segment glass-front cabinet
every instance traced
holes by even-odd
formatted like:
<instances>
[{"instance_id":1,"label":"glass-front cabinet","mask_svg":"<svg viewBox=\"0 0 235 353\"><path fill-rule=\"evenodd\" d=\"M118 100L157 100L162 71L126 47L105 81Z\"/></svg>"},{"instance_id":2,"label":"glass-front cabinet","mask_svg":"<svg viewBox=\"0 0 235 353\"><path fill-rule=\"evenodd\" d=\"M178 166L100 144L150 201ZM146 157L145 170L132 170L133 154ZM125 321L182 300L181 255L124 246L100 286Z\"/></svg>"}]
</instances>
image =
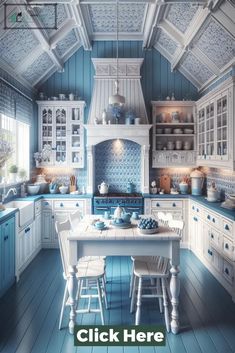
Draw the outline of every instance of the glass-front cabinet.
<instances>
[{"instance_id":1,"label":"glass-front cabinet","mask_svg":"<svg viewBox=\"0 0 235 353\"><path fill-rule=\"evenodd\" d=\"M39 152L41 152L42 160L38 165L38 167L47 166L66 166L76 168L84 168L84 126L83 128L85 101L38 101L39 110L38 114L39 122Z\"/></svg>"},{"instance_id":2,"label":"glass-front cabinet","mask_svg":"<svg viewBox=\"0 0 235 353\"><path fill-rule=\"evenodd\" d=\"M234 90L234 78L231 78L218 88L200 99L197 103L197 115L198 133L197 140L198 144L197 153L197 164L200 165L215 167L222 167L234 170L235 152L235 147L234 136L235 131L234 114L235 111L234 104L235 95Z\"/></svg>"}]
</instances>

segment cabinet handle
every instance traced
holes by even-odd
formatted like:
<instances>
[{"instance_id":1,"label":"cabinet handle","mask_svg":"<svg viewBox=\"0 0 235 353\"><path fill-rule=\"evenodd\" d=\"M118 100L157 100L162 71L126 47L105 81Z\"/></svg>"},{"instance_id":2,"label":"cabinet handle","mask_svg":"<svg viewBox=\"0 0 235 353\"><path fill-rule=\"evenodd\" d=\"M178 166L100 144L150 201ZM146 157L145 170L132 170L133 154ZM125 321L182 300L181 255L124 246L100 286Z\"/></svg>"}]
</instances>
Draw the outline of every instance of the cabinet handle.
<instances>
[{"instance_id":1,"label":"cabinet handle","mask_svg":"<svg viewBox=\"0 0 235 353\"><path fill-rule=\"evenodd\" d=\"M4 239L4 241L8 240L8 236L5 236Z\"/></svg>"},{"instance_id":2,"label":"cabinet handle","mask_svg":"<svg viewBox=\"0 0 235 353\"><path fill-rule=\"evenodd\" d=\"M210 215L208 215L207 218L209 221L211 219Z\"/></svg>"},{"instance_id":3,"label":"cabinet handle","mask_svg":"<svg viewBox=\"0 0 235 353\"><path fill-rule=\"evenodd\" d=\"M192 210L195 210L195 208L196 207L192 206Z\"/></svg>"},{"instance_id":4,"label":"cabinet handle","mask_svg":"<svg viewBox=\"0 0 235 353\"><path fill-rule=\"evenodd\" d=\"M215 223L215 218L214 219L213 217L212 222Z\"/></svg>"},{"instance_id":5,"label":"cabinet handle","mask_svg":"<svg viewBox=\"0 0 235 353\"><path fill-rule=\"evenodd\" d=\"M208 248L208 253L211 257L213 255L212 250L211 252Z\"/></svg>"},{"instance_id":6,"label":"cabinet handle","mask_svg":"<svg viewBox=\"0 0 235 353\"><path fill-rule=\"evenodd\" d=\"M211 233L211 238L214 239L214 235L212 234Z\"/></svg>"},{"instance_id":7,"label":"cabinet handle","mask_svg":"<svg viewBox=\"0 0 235 353\"><path fill-rule=\"evenodd\" d=\"M52 215L52 219L54 219L54 215Z\"/></svg>"},{"instance_id":8,"label":"cabinet handle","mask_svg":"<svg viewBox=\"0 0 235 353\"><path fill-rule=\"evenodd\" d=\"M44 202L45 207L46 206L49 205L49 202Z\"/></svg>"},{"instance_id":9,"label":"cabinet handle","mask_svg":"<svg viewBox=\"0 0 235 353\"><path fill-rule=\"evenodd\" d=\"M157 205L155 206L160 207L160 204L158 203L155 204Z\"/></svg>"},{"instance_id":10,"label":"cabinet handle","mask_svg":"<svg viewBox=\"0 0 235 353\"><path fill-rule=\"evenodd\" d=\"M60 203L60 207L63 207L64 206L63 203Z\"/></svg>"},{"instance_id":11,"label":"cabinet handle","mask_svg":"<svg viewBox=\"0 0 235 353\"><path fill-rule=\"evenodd\" d=\"M79 207L79 203L76 203L76 207Z\"/></svg>"},{"instance_id":12,"label":"cabinet handle","mask_svg":"<svg viewBox=\"0 0 235 353\"><path fill-rule=\"evenodd\" d=\"M228 268L225 268L225 272L228 276L229 275L229 271Z\"/></svg>"},{"instance_id":13,"label":"cabinet handle","mask_svg":"<svg viewBox=\"0 0 235 353\"><path fill-rule=\"evenodd\" d=\"M193 219L194 221L198 221L197 217L194 217Z\"/></svg>"},{"instance_id":14,"label":"cabinet handle","mask_svg":"<svg viewBox=\"0 0 235 353\"><path fill-rule=\"evenodd\" d=\"M197 207L196 211L199 212L199 209Z\"/></svg>"},{"instance_id":15,"label":"cabinet handle","mask_svg":"<svg viewBox=\"0 0 235 353\"><path fill-rule=\"evenodd\" d=\"M173 202L172 207L176 207L176 204L174 203Z\"/></svg>"},{"instance_id":16,"label":"cabinet handle","mask_svg":"<svg viewBox=\"0 0 235 353\"><path fill-rule=\"evenodd\" d=\"M228 243L227 242L225 245L225 249L227 249L228 251L229 247Z\"/></svg>"},{"instance_id":17,"label":"cabinet handle","mask_svg":"<svg viewBox=\"0 0 235 353\"><path fill-rule=\"evenodd\" d=\"M224 228L226 229L224 230L230 230L229 226L228 225L227 223Z\"/></svg>"}]
</instances>

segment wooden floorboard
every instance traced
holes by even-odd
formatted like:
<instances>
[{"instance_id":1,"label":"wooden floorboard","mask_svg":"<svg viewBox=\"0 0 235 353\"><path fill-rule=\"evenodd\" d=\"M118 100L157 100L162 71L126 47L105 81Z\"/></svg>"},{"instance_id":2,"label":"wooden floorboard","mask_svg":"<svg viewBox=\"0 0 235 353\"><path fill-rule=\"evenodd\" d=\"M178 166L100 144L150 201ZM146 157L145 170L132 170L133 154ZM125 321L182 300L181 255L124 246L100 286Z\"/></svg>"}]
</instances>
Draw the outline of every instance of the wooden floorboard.
<instances>
[{"instance_id":1,"label":"wooden floorboard","mask_svg":"<svg viewBox=\"0 0 235 353\"><path fill-rule=\"evenodd\" d=\"M5 353L117 353L235 353L235 305L232 301L230 296L208 271L192 252L185 250L181 250L181 288L179 309L180 313L181 331L178 335L167 334L165 347L149 347L145 346L133 347L109 347L105 346L73 347L73 337L69 333L67 328L69 317L69 309L66 308L63 320L63 329L59 331L58 326L59 316L65 283L62 277L62 269L58 250L42 250L21 276L20 281L12 287L0 301L0 352ZM131 260L127 257L107 258L107 288L109 307L105 312L105 319L107 324L118 324L129 325L134 324L134 315L129 312L130 307L129 290L131 266ZM164 315L159 313L158 301L143 301L141 321L144 324L164 324ZM79 315L77 324L100 324L100 317L97 313ZM80 301L80 307L86 306L86 300ZM97 302L92 305L97 306Z\"/></svg>"}]
</instances>

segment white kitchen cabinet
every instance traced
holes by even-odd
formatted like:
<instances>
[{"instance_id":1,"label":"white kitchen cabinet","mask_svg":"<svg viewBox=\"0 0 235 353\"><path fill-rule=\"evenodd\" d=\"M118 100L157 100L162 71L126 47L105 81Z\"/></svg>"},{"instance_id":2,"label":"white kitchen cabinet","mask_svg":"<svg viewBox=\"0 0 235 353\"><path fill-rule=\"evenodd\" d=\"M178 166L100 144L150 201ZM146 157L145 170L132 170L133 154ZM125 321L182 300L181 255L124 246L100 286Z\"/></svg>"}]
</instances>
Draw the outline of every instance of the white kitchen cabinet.
<instances>
[{"instance_id":1,"label":"white kitchen cabinet","mask_svg":"<svg viewBox=\"0 0 235 353\"><path fill-rule=\"evenodd\" d=\"M155 197L157 198L145 198L144 201L144 213L147 214L151 214L156 218L158 218L158 212L170 213L172 214L174 219L183 220L184 222L183 237L182 235L181 246L183 248L187 248L188 246L188 224L187 220L188 216L188 200L186 199L175 199L177 198L167 199L159 198Z\"/></svg>"},{"instance_id":2,"label":"white kitchen cabinet","mask_svg":"<svg viewBox=\"0 0 235 353\"><path fill-rule=\"evenodd\" d=\"M196 164L196 124L195 101L152 101L152 116L153 122L152 145L152 167L155 168L195 166ZM168 145L172 141L172 146Z\"/></svg>"},{"instance_id":3,"label":"white kitchen cabinet","mask_svg":"<svg viewBox=\"0 0 235 353\"><path fill-rule=\"evenodd\" d=\"M42 162L36 164L38 167L47 166L51 166L62 167L67 166L75 168L84 168L84 129L83 125L84 121L84 115L85 101L38 101L39 111L38 110L39 132L39 152L43 151L42 158Z\"/></svg>"},{"instance_id":4,"label":"white kitchen cabinet","mask_svg":"<svg viewBox=\"0 0 235 353\"><path fill-rule=\"evenodd\" d=\"M78 210L82 216L86 214L91 214L91 199L83 199L57 198L59 199L53 198L55 199L44 199L42 202L42 248L59 248L58 239L55 229L55 222L57 221L62 222L69 219L69 214Z\"/></svg>"},{"instance_id":5,"label":"white kitchen cabinet","mask_svg":"<svg viewBox=\"0 0 235 353\"><path fill-rule=\"evenodd\" d=\"M190 240L190 248L223 286L231 294L234 301L235 301L235 284L234 280L235 268L235 253L234 249L235 243L235 223L208 208L199 204L192 200L189 200L189 220L190 228L189 226Z\"/></svg>"},{"instance_id":6,"label":"white kitchen cabinet","mask_svg":"<svg viewBox=\"0 0 235 353\"><path fill-rule=\"evenodd\" d=\"M234 170L235 166L235 144L234 140L235 130L234 118L235 108L235 85L234 78L230 78L216 89L201 98L197 103L197 129L198 133L197 138L197 142L198 146L197 151L197 165L225 168Z\"/></svg>"}]
</instances>

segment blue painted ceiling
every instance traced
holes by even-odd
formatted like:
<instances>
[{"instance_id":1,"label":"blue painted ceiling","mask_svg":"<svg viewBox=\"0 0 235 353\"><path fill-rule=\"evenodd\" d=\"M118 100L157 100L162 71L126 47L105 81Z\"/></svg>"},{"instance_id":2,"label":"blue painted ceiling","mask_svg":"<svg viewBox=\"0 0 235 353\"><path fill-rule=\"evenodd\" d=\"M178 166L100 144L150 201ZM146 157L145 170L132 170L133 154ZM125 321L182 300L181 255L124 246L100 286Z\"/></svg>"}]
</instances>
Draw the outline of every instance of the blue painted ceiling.
<instances>
[{"instance_id":1,"label":"blue painted ceiling","mask_svg":"<svg viewBox=\"0 0 235 353\"><path fill-rule=\"evenodd\" d=\"M28 6L22 4L27 4L26 0L17 5L12 5L12 2L3 0L0 4L0 67L17 77L19 81L30 87L37 87L55 72L63 70L64 63L82 46L87 50L91 50L93 40L114 40L116 36L116 0L106 0L102 3L92 0L81 0L77 2L66 0L57 1L41 0L31 0ZM172 70L177 69L183 73L197 88L201 89L214 79L226 72L235 62L235 5L233 0L167 1L142 0L138 1L119 0L119 36L121 40L141 40L144 48L154 47L170 61Z\"/></svg>"}]
</instances>

